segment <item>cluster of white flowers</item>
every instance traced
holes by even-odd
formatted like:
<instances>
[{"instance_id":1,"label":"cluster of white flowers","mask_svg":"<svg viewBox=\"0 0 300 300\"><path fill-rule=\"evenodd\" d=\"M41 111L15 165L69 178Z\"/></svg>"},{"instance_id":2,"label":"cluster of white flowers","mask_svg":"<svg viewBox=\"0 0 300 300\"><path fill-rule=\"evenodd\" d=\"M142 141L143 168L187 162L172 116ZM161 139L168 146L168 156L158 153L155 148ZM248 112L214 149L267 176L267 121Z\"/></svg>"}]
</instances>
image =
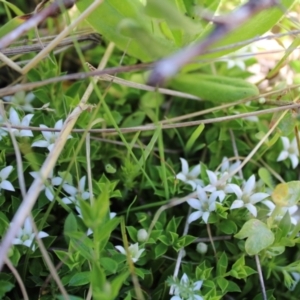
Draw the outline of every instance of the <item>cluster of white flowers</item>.
<instances>
[{"instance_id":1,"label":"cluster of white flowers","mask_svg":"<svg viewBox=\"0 0 300 300\"><path fill-rule=\"evenodd\" d=\"M222 162L220 171L214 172L210 170L206 170L207 176L209 183L205 185L202 179L198 178L201 173L201 169L200 165L194 166L190 172L187 161L185 159L181 158L182 171L176 175L176 178L191 186L193 190L196 190L196 197L188 199L187 203L197 211L192 212L188 218L188 222L190 223L200 218L206 223L208 222L210 214L216 210L217 206L222 204L227 195L233 195L235 199L231 202L230 209L246 208L255 218L257 215L257 209L255 205L260 202L266 205L271 210L274 204L269 200L266 199L271 195L269 193L261 192L256 192L257 185L256 187L255 175L252 175L246 182L237 176L235 176L236 181L242 181L241 185L232 182L232 178L228 177L229 173L239 166L240 162L236 162L231 165L229 161L225 156Z\"/></svg>"}]
</instances>

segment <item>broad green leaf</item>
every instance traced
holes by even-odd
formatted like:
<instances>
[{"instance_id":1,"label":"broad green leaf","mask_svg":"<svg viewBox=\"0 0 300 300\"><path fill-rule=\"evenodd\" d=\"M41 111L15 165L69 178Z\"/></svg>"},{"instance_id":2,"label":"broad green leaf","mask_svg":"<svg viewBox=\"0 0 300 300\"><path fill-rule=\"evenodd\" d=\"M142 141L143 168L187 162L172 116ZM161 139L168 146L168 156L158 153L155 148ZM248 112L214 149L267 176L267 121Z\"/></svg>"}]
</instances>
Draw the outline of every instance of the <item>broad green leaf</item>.
<instances>
[{"instance_id":1,"label":"broad green leaf","mask_svg":"<svg viewBox=\"0 0 300 300\"><path fill-rule=\"evenodd\" d=\"M154 250L155 255L155 259L165 254L168 249L168 246L164 244L160 243L158 244L157 244Z\"/></svg>"},{"instance_id":2,"label":"broad green leaf","mask_svg":"<svg viewBox=\"0 0 300 300\"><path fill-rule=\"evenodd\" d=\"M272 194L272 199L276 205L283 207L286 206L290 207L294 205L297 205L299 200L300 200L300 181L290 181L292 182L278 184L275 188Z\"/></svg>"},{"instance_id":3,"label":"broad green leaf","mask_svg":"<svg viewBox=\"0 0 300 300\"><path fill-rule=\"evenodd\" d=\"M271 174L270 173L266 168L260 168L258 172L260 178L264 183L265 184L270 188L273 189L274 187L274 185Z\"/></svg>"},{"instance_id":4,"label":"broad green leaf","mask_svg":"<svg viewBox=\"0 0 300 300\"><path fill-rule=\"evenodd\" d=\"M14 286L15 285L8 281L1 280L0 283L0 295L1 299L3 298L5 294L11 290Z\"/></svg>"},{"instance_id":5,"label":"broad green leaf","mask_svg":"<svg viewBox=\"0 0 300 300\"><path fill-rule=\"evenodd\" d=\"M100 258L100 260L101 265L104 269L104 270L108 271L112 273L115 273L117 271L118 267L118 263L114 260L108 257L104 257Z\"/></svg>"},{"instance_id":6,"label":"broad green leaf","mask_svg":"<svg viewBox=\"0 0 300 300\"><path fill-rule=\"evenodd\" d=\"M224 275L226 272L228 265L228 260L227 256L225 252L224 251L218 261L217 266L217 276L224 276Z\"/></svg>"},{"instance_id":7,"label":"broad green leaf","mask_svg":"<svg viewBox=\"0 0 300 300\"><path fill-rule=\"evenodd\" d=\"M86 19L93 28L107 39L114 42L121 50L125 50L128 54L145 61L149 61L159 57L167 55L175 50L175 45L165 38L161 32L157 23L153 22L151 18L146 16L143 12L144 8L143 4L139 1L121 0L106 0L93 11ZM82 13L94 0L84 0L76 3L78 8ZM154 36L153 31L158 35Z\"/></svg>"},{"instance_id":8,"label":"broad green leaf","mask_svg":"<svg viewBox=\"0 0 300 300\"><path fill-rule=\"evenodd\" d=\"M248 255L255 255L259 253L259 252L273 244L275 238L273 232L268 228L266 224L256 219L251 219L244 224L242 228L235 236L236 238L241 239L247 238L245 245L245 249Z\"/></svg>"},{"instance_id":9,"label":"broad green leaf","mask_svg":"<svg viewBox=\"0 0 300 300\"><path fill-rule=\"evenodd\" d=\"M125 271L125 272L120 274L112 280L111 284L112 298L113 299L115 299L119 294L119 290L121 289L122 285L125 281L129 275L130 274L129 271Z\"/></svg>"},{"instance_id":10,"label":"broad green leaf","mask_svg":"<svg viewBox=\"0 0 300 300\"><path fill-rule=\"evenodd\" d=\"M90 272L88 271L84 271L86 272L81 272L77 273L70 279L69 286L81 286L89 283L90 281Z\"/></svg>"},{"instance_id":11,"label":"broad green leaf","mask_svg":"<svg viewBox=\"0 0 300 300\"><path fill-rule=\"evenodd\" d=\"M191 74L179 74L172 80L170 84L173 88L177 90L195 95L203 99L203 100L207 100L220 103L225 102L230 102L246 98L252 96L257 96L259 92L256 86L242 79L236 78L231 78L223 76L219 76L204 74Z\"/></svg>"},{"instance_id":12,"label":"broad green leaf","mask_svg":"<svg viewBox=\"0 0 300 300\"><path fill-rule=\"evenodd\" d=\"M224 293L228 286L228 280L227 280L223 277L217 277L217 279L216 280L218 285L221 289L223 293Z\"/></svg>"}]
</instances>

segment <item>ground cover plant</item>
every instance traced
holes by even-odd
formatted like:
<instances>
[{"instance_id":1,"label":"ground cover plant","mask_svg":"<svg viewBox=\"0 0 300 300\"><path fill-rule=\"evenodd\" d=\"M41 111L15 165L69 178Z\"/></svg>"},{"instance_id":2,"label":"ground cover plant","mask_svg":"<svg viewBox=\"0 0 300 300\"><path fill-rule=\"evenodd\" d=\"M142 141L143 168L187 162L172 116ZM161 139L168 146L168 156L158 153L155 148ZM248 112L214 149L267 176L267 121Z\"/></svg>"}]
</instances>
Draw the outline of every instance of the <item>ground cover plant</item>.
<instances>
[{"instance_id":1,"label":"ground cover plant","mask_svg":"<svg viewBox=\"0 0 300 300\"><path fill-rule=\"evenodd\" d=\"M0 98L0 207L0 299L170 299L174 300L261 299L298 299L300 290L299 232L300 226L298 203L300 197L298 112L299 92L299 2L291 0L272 1L130 0L95 0L40 2L2 1L0 7L2 25L0 29Z\"/></svg>"}]
</instances>

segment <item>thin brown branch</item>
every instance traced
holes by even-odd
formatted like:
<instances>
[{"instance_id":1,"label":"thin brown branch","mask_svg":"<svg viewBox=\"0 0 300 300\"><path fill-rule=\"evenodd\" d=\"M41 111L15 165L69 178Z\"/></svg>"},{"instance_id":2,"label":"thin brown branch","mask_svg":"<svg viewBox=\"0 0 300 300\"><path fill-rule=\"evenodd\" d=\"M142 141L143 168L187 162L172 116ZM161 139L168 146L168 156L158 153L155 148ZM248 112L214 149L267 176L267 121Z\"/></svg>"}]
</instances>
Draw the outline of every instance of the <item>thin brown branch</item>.
<instances>
[{"instance_id":1,"label":"thin brown branch","mask_svg":"<svg viewBox=\"0 0 300 300\"><path fill-rule=\"evenodd\" d=\"M157 128L166 129L182 128L183 127L197 126L200 124L209 124L223 122L243 118L251 116L256 116L265 114L269 114L289 109L298 108L300 107L300 103L296 103L296 104L273 108L258 111L254 112L250 112L241 114L214 118L205 119L193 121L161 125L161 123L153 124L149 124L141 126L129 127L114 129L116 128L96 129L73 129L72 132L79 133L83 133L87 132L94 133L116 133L120 132L124 133L128 133L140 131L148 131L157 130ZM26 129L34 131L38 131L59 132L59 129L52 128L48 128L17 126L12 125L11 128L22 129ZM1 127L7 127L7 124L2 124Z\"/></svg>"},{"instance_id":2,"label":"thin brown branch","mask_svg":"<svg viewBox=\"0 0 300 300\"><path fill-rule=\"evenodd\" d=\"M95 33L95 34L74 35L70 37L64 39L59 43L57 48L65 47L66 46L73 45L75 40L78 42L91 41L95 43L99 43L101 42L100 35ZM36 44L25 45L7 48L2 50L1 52L5 55L10 56L27 53L40 51L42 46L38 43L34 43ZM51 42L43 42L44 47L48 46Z\"/></svg>"},{"instance_id":3,"label":"thin brown branch","mask_svg":"<svg viewBox=\"0 0 300 300\"><path fill-rule=\"evenodd\" d=\"M61 12L62 8L69 8L73 6L75 2L74 0L58 0L53 3L44 9L37 13L30 16L30 18L25 22L16 28L0 39L0 50L5 48L8 46L15 40L23 34L32 28L33 28L37 26L47 18L51 16L54 16Z\"/></svg>"}]
</instances>

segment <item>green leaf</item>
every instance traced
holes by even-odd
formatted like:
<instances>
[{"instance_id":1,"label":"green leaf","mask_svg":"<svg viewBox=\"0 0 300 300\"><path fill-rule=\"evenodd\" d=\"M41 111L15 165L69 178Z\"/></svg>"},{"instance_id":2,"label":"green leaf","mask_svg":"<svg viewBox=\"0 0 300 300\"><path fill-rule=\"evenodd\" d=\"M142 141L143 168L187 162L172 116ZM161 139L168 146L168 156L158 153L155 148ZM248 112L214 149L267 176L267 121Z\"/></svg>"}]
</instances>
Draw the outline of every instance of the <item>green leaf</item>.
<instances>
[{"instance_id":1,"label":"green leaf","mask_svg":"<svg viewBox=\"0 0 300 300\"><path fill-rule=\"evenodd\" d=\"M286 206L290 207L294 205L297 205L300 198L300 181L290 181L292 182L278 184L275 188L272 194L272 199L276 205L282 207Z\"/></svg>"},{"instance_id":2,"label":"green leaf","mask_svg":"<svg viewBox=\"0 0 300 300\"><path fill-rule=\"evenodd\" d=\"M223 277L217 277L216 282L217 280L217 283L221 289L223 293L225 292L228 286L228 280L227 280Z\"/></svg>"},{"instance_id":3,"label":"green leaf","mask_svg":"<svg viewBox=\"0 0 300 300\"><path fill-rule=\"evenodd\" d=\"M120 288L121 290L122 285L125 281L129 275L130 274L129 271L125 271L125 272L120 274L112 280L111 284L112 298L113 299L115 299L119 294Z\"/></svg>"},{"instance_id":4,"label":"green leaf","mask_svg":"<svg viewBox=\"0 0 300 300\"><path fill-rule=\"evenodd\" d=\"M12 283L8 281L0 280L0 294L1 300L5 295L5 294L14 288L14 284L12 284Z\"/></svg>"},{"instance_id":5,"label":"green leaf","mask_svg":"<svg viewBox=\"0 0 300 300\"><path fill-rule=\"evenodd\" d=\"M191 73L187 74L178 74L170 83L171 87L177 90L195 95L205 100L219 103L223 103L230 102L246 98L252 96L257 96L259 92L256 86L242 79L238 78L232 78L224 76L211 75L207 74L194 74Z\"/></svg>"},{"instance_id":6,"label":"green leaf","mask_svg":"<svg viewBox=\"0 0 300 300\"><path fill-rule=\"evenodd\" d=\"M217 266L217 276L224 276L224 275L226 272L228 265L228 260L227 256L225 252L224 251L218 261Z\"/></svg>"},{"instance_id":7,"label":"green leaf","mask_svg":"<svg viewBox=\"0 0 300 300\"><path fill-rule=\"evenodd\" d=\"M273 244L275 238L273 232L268 228L266 224L256 219L251 219L244 224L242 228L235 236L236 238L241 239L247 238L245 245L245 249L248 255L255 255L259 253L259 252Z\"/></svg>"},{"instance_id":8,"label":"green leaf","mask_svg":"<svg viewBox=\"0 0 300 300\"><path fill-rule=\"evenodd\" d=\"M115 43L121 50L126 50L128 54L145 61L149 61L168 54L175 50L175 45L165 38L161 32L158 25L149 17L143 13L144 7L140 1L121 0L106 0L89 15L86 19L93 28L99 33L103 35L106 39ZM78 1L76 4L78 8L82 13L94 0L86 0L84 1ZM156 35L153 35L153 28L155 31Z\"/></svg>"},{"instance_id":9,"label":"green leaf","mask_svg":"<svg viewBox=\"0 0 300 300\"><path fill-rule=\"evenodd\" d=\"M69 285L70 286L81 286L89 283L90 281L90 276L91 272L87 271L83 272L76 273L70 280Z\"/></svg>"},{"instance_id":10,"label":"green leaf","mask_svg":"<svg viewBox=\"0 0 300 300\"><path fill-rule=\"evenodd\" d=\"M227 292L241 292L241 290L239 286L234 282L232 281L228 281Z\"/></svg>"},{"instance_id":11,"label":"green leaf","mask_svg":"<svg viewBox=\"0 0 300 300\"><path fill-rule=\"evenodd\" d=\"M274 185L271 174L270 173L266 168L259 168L258 173L260 178L268 188L269 187L270 189L274 189Z\"/></svg>"},{"instance_id":12,"label":"green leaf","mask_svg":"<svg viewBox=\"0 0 300 300\"><path fill-rule=\"evenodd\" d=\"M185 148L186 153L192 152L191 151L196 143L200 142L196 140L200 137L200 136L205 127L204 124L200 124L195 130L190 137L187 142Z\"/></svg>"},{"instance_id":13,"label":"green leaf","mask_svg":"<svg viewBox=\"0 0 300 300\"><path fill-rule=\"evenodd\" d=\"M155 255L155 259L165 254L168 248L168 246L164 244L160 243L157 246L156 244L154 251Z\"/></svg>"},{"instance_id":14,"label":"green leaf","mask_svg":"<svg viewBox=\"0 0 300 300\"><path fill-rule=\"evenodd\" d=\"M237 229L237 225L231 220L222 220L220 223L220 227L219 225L220 230L226 234L232 234L236 233Z\"/></svg>"},{"instance_id":15,"label":"green leaf","mask_svg":"<svg viewBox=\"0 0 300 300\"><path fill-rule=\"evenodd\" d=\"M101 257L100 260L101 266L102 266L104 270L108 271L114 274L118 269L118 263L114 260L108 257Z\"/></svg>"}]
</instances>

